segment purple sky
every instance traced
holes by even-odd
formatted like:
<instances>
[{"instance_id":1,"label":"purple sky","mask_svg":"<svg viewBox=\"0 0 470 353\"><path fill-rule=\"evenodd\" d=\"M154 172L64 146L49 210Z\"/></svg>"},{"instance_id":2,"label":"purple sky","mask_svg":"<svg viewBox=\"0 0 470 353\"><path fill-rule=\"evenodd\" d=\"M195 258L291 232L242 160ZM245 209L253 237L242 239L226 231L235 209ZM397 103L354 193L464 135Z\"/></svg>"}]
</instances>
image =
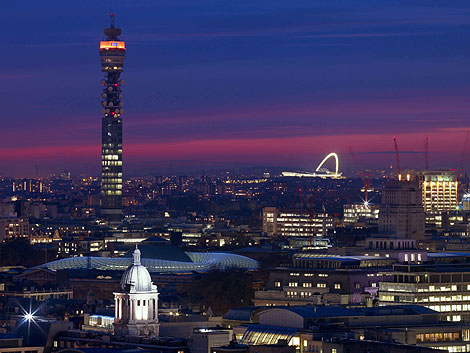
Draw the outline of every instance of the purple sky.
<instances>
[{"instance_id":1,"label":"purple sky","mask_svg":"<svg viewBox=\"0 0 470 353\"><path fill-rule=\"evenodd\" d=\"M107 24L110 7L117 14L116 23L122 27L127 49L124 77L124 162L127 175L159 174L167 172L237 166L266 166L313 169L327 152L338 151L343 166L352 168L347 145L352 146L363 167L385 167L394 162L392 137L397 135L402 152L421 152L425 136L429 136L431 167L457 167L470 120L470 9L467 3L459 1L284 1L266 0L236 1L184 0L176 2L155 0L109 1L84 0L77 2L50 0L45 2L27 1L2 3L0 75L0 118L2 122L0 145L0 175L34 175L36 163L42 175L63 169L98 174L100 154L100 67L97 45ZM421 153L402 153L404 167L425 166Z\"/></svg>"}]
</instances>

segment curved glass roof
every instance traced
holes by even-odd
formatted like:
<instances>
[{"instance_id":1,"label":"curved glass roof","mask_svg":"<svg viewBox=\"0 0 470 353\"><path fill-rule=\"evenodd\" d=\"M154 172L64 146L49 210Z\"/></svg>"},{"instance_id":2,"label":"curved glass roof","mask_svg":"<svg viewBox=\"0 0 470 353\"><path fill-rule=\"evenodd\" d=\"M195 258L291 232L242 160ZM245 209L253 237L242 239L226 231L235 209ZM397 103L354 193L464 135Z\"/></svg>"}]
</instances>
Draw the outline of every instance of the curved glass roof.
<instances>
[{"instance_id":1,"label":"curved glass roof","mask_svg":"<svg viewBox=\"0 0 470 353\"><path fill-rule=\"evenodd\" d=\"M206 253L186 252L187 255L193 262L171 261L173 260L141 258L141 263L152 273L166 273L197 272L206 272L215 269L223 270L232 268L237 269L257 269L258 265L257 261L246 257L229 253ZM96 269L105 271L108 270L125 271L131 265L133 260L130 258L115 258L93 257L73 257L58 260L46 263L37 267L47 268L51 270L76 269Z\"/></svg>"},{"instance_id":2,"label":"curved glass roof","mask_svg":"<svg viewBox=\"0 0 470 353\"><path fill-rule=\"evenodd\" d=\"M192 262L191 258L183 251L177 247L170 245L170 243L166 241L155 241L147 239L139 244L139 250L141 251L142 257L149 259L156 259L173 261L184 262ZM124 256L125 257L133 258L133 250L129 250Z\"/></svg>"}]
</instances>

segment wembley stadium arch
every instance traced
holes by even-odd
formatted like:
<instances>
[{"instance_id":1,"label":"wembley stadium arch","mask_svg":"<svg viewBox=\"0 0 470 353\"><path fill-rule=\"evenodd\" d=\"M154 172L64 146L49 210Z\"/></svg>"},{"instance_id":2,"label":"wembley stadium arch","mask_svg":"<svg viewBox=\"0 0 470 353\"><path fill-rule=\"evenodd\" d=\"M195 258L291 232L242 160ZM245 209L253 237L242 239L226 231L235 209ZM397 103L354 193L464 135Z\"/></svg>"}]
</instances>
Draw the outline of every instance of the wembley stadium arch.
<instances>
[{"instance_id":1,"label":"wembley stadium arch","mask_svg":"<svg viewBox=\"0 0 470 353\"><path fill-rule=\"evenodd\" d=\"M282 172L282 176L287 177L316 177L325 179L329 178L334 179L340 179L344 178L339 170L339 157L335 152L331 152L326 156L323 159L318 165L314 172L292 172L288 171ZM333 158L335 163L335 168L334 172L331 171L323 166L330 158Z\"/></svg>"}]
</instances>

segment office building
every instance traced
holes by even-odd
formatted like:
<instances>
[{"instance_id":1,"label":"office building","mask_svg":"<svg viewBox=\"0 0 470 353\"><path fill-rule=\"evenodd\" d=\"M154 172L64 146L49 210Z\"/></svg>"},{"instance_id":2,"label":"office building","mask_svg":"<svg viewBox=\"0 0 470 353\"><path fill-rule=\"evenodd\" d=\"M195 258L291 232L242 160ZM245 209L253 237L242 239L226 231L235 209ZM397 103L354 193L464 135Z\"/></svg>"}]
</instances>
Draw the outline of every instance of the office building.
<instances>
[{"instance_id":1,"label":"office building","mask_svg":"<svg viewBox=\"0 0 470 353\"><path fill-rule=\"evenodd\" d=\"M379 205L372 205L368 203L358 203L354 204L346 204L343 206L344 220L344 224L352 224L358 222L367 222L373 224L377 224L379 215Z\"/></svg>"},{"instance_id":2,"label":"office building","mask_svg":"<svg viewBox=\"0 0 470 353\"><path fill-rule=\"evenodd\" d=\"M458 205L458 184L456 170L422 171L413 170L408 172L409 176L406 176L408 179L418 181L422 192L422 202L425 212L455 210Z\"/></svg>"},{"instance_id":3,"label":"office building","mask_svg":"<svg viewBox=\"0 0 470 353\"><path fill-rule=\"evenodd\" d=\"M269 236L296 237L304 237L327 236L329 232L334 230L334 220L332 216L324 213L315 213L310 211L298 209L281 209L274 207L265 207L263 210L263 232Z\"/></svg>"},{"instance_id":4,"label":"office building","mask_svg":"<svg viewBox=\"0 0 470 353\"><path fill-rule=\"evenodd\" d=\"M374 256L344 256L325 254L299 253L294 255L292 266L273 269L270 274L264 289L256 292L253 301L256 306L277 306L319 304L339 304L343 305L354 304L365 304L368 298L372 298L376 296L378 289L378 283L383 280L380 270L390 268L395 261L394 259Z\"/></svg>"},{"instance_id":5,"label":"office building","mask_svg":"<svg viewBox=\"0 0 470 353\"><path fill-rule=\"evenodd\" d=\"M465 321L470 319L470 266L465 263L445 264L441 258L448 257L449 261L454 262L459 261L456 256L443 253L430 254L429 253L427 258L434 263L420 264L394 264L392 272L385 272L388 274L387 279L379 283L379 301L381 305L406 304L416 304L421 305L441 313L443 319L449 321Z\"/></svg>"},{"instance_id":6,"label":"office building","mask_svg":"<svg viewBox=\"0 0 470 353\"><path fill-rule=\"evenodd\" d=\"M123 81L119 79L123 70L123 65L126 51L125 42L120 40L121 29L114 26L114 14L111 14L111 27L104 30L106 40L100 42L100 53L102 72L106 73L102 83L102 151L101 210L102 214L107 221L111 224L120 222L122 217L122 190L123 186L122 177L122 112L122 93L121 88Z\"/></svg>"}]
</instances>

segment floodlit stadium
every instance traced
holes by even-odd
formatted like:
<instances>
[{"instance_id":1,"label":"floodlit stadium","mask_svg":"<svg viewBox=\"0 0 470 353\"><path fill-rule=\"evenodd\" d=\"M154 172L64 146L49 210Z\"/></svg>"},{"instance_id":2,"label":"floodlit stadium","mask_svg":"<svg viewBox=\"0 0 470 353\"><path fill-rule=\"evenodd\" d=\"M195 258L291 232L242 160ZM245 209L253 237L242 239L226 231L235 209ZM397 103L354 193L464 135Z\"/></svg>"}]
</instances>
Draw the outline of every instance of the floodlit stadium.
<instances>
[{"instance_id":1,"label":"floodlit stadium","mask_svg":"<svg viewBox=\"0 0 470 353\"><path fill-rule=\"evenodd\" d=\"M325 157L320 163L317 167L314 172L292 172L288 171L282 172L282 176L287 177L307 177L316 178L316 177L324 179L330 178L333 179L342 179L344 178L339 170L339 159L336 153L332 152ZM335 170L336 171L332 172L323 166L327 160L331 159L329 158L334 158L335 162Z\"/></svg>"},{"instance_id":2,"label":"floodlit stadium","mask_svg":"<svg viewBox=\"0 0 470 353\"><path fill-rule=\"evenodd\" d=\"M229 253L223 253L207 252L203 253L197 252L184 252L164 241L156 241L154 237L139 244L139 248L142 254L141 263L147 268L150 273L176 273L199 272L206 272L215 269L221 270L232 269L243 269L250 270L258 268L258 264L255 260L242 256ZM46 268L52 270L81 269L95 269L105 271L125 271L132 263L132 250L123 257L117 258L93 257L74 257L62 259L46 263L37 267Z\"/></svg>"}]
</instances>

